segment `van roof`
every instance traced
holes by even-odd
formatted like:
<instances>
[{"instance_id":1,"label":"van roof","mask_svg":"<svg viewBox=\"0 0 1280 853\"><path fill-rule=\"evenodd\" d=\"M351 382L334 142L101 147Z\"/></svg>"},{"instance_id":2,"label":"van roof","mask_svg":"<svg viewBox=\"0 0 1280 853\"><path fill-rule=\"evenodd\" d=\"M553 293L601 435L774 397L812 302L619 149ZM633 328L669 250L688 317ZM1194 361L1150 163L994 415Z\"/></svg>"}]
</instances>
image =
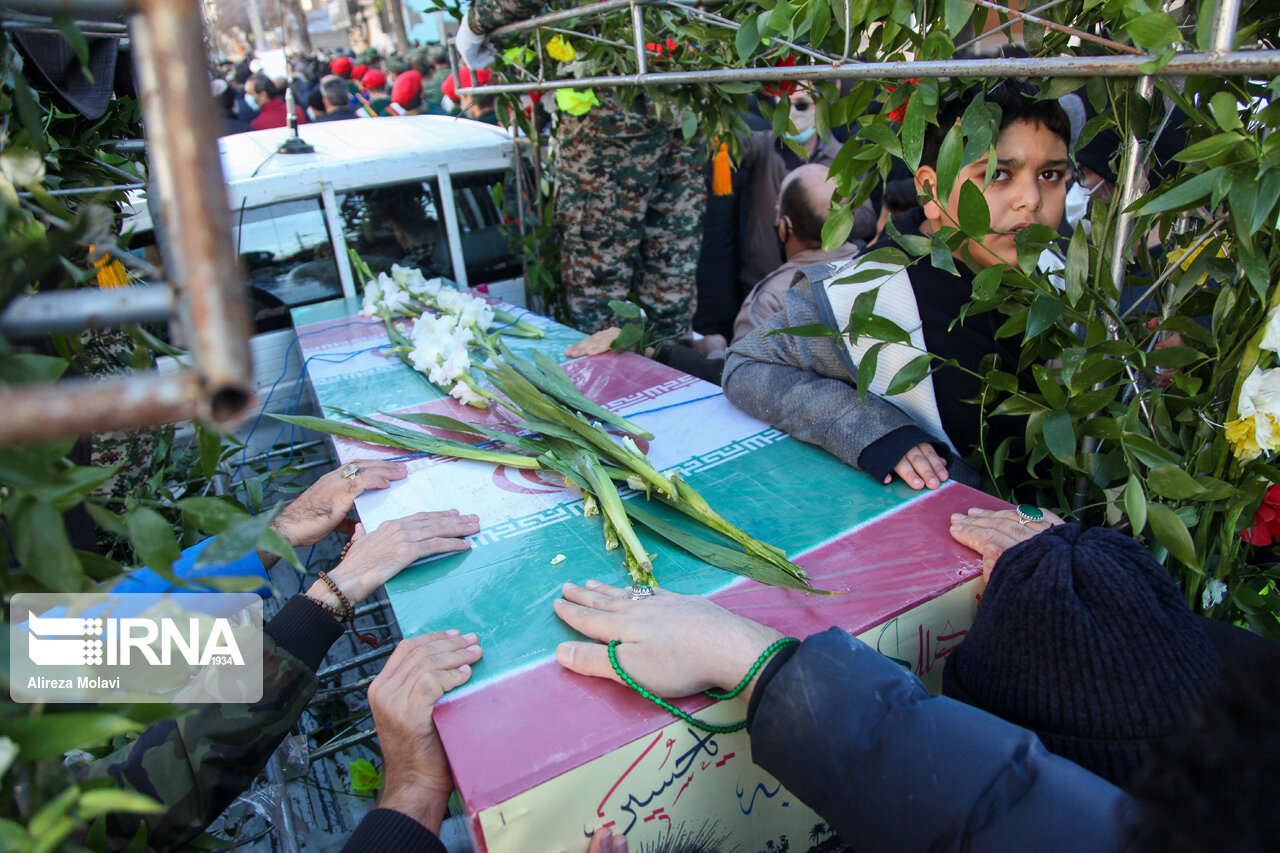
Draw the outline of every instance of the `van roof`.
<instances>
[{"instance_id":1,"label":"van roof","mask_svg":"<svg viewBox=\"0 0 1280 853\"><path fill-rule=\"evenodd\" d=\"M472 120L442 116L406 116L310 123L299 126L299 136L316 149L314 154L276 154L289 133L286 127L224 136L218 142L231 209L318 195L322 183L331 183L335 191L434 177L442 164L454 175L508 168L515 148L510 135L501 128Z\"/></svg>"}]
</instances>

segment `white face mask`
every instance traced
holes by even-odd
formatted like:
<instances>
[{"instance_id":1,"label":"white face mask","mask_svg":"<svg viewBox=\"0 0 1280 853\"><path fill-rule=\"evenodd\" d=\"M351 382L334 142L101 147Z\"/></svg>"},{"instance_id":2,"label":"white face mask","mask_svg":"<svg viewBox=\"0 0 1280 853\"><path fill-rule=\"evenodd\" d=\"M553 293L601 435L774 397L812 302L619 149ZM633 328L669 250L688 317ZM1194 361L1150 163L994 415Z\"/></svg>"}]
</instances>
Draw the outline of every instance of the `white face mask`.
<instances>
[{"instance_id":1,"label":"white face mask","mask_svg":"<svg viewBox=\"0 0 1280 853\"><path fill-rule=\"evenodd\" d=\"M1077 224L1087 216L1089 203L1094 189L1085 186L1077 180L1066 193L1064 214L1070 227L1074 229Z\"/></svg>"},{"instance_id":2,"label":"white face mask","mask_svg":"<svg viewBox=\"0 0 1280 853\"><path fill-rule=\"evenodd\" d=\"M797 131L793 134L786 134L787 138L803 143L812 137L815 130L816 112L816 106L807 101L807 108L800 109L793 103L790 109L790 119Z\"/></svg>"},{"instance_id":3,"label":"white face mask","mask_svg":"<svg viewBox=\"0 0 1280 853\"><path fill-rule=\"evenodd\" d=\"M260 107L256 101L254 95L246 92L243 97L246 103L251 110L255 112L260 112Z\"/></svg>"}]
</instances>

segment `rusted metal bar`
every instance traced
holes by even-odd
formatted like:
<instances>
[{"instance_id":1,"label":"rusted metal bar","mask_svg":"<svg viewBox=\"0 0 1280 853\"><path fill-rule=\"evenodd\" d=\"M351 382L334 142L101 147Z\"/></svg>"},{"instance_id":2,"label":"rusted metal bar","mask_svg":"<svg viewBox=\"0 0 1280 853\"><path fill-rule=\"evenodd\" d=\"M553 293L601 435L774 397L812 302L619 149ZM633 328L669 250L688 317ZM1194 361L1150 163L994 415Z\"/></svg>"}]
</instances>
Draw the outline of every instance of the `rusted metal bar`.
<instances>
[{"instance_id":1,"label":"rusted metal bar","mask_svg":"<svg viewBox=\"0 0 1280 853\"><path fill-rule=\"evenodd\" d=\"M1158 57L1125 55L1104 57L996 58L969 60L950 60L850 63L845 64L747 68L689 72L656 72L643 75L620 75L565 79L534 83L508 83L457 90L461 93L477 95L557 89L641 85L678 85L707 82L777 82L786 80L861 79L899 80L914 77L1006 78L1011 77L1142 77L1141 65ZM1274 74L1280 72L1280 50L1244 50L1222 54L1188 53L1177 55L1159 71L1161 76Z\"/></svg>"},{"instance_id":2,"label":"rusted metal bar","mask_svg":"<svg viewBox=\"0 0 1280 853\"><path fill-rule=\"evenodd\" d=\"M208 85L203 63L202 21L199 0L137 0L137 14L130 16L135 52L142 88L141 98L153 180L164 203L161 214L171 251L167 266L179 290L179 320L187 332L193 365L203 392L202 419L223 427L230 426L245 414L255 398L248 339L251 333L246 288L234 261L230 232L226 225L225 188L216 140L219 130L216 114L207 109Z\"/></svg>"},{"instance_id":3,"label":"rusted metal bar","mask_svg":"<svg viewBox=\"0 0 1280 853\"><path fill-rule=\"evenodd\" d=\"M35 386L18 386L0 391L0 445L85 433L146 426L194 417L200 409L201 387L199 379L188 370L176 374L139 376L109 380L75 379Z\"/></svg>"},{"instance_id":4,"label":"rusted metal bar","mask_svg":"<svg viewBox=\"0 0 1280 853\"><path fill-rule=\"evenodd\" d=\"M45 292L15 297L0 317L0 333L12 338L30 338L50 333L77 332L84 329L111 328L129 324L166 321L174 315L175 297L172 288L165 284L99 289L91 288Z\"/></svg>"}]
</instances>

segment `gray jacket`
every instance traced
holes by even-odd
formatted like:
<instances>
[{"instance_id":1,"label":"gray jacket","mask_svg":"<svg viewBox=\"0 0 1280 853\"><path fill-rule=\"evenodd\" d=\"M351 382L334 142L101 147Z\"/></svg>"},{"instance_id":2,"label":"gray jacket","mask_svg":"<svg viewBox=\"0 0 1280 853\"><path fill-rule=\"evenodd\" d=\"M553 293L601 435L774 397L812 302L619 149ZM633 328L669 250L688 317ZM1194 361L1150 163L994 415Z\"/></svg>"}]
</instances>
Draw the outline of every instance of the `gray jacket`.
<instances>
[{"instance_id":1,"label":"gray jacket","mask_svg":"<svg viewBox=\"0 0 1280 853\"><path fill-rule=\"evenodd\" d=\"M736 407L775 426L802 441L820 446L851 466L858 467L861 454L869 446L899 429L919 428L909 415L884 399L870 394L861 402L856 389L856 369L839 339L768 333L784 328L815 324L843 329L848 320L837 322L819 283L839 266L827 264L804 269L810 282L799 282L784 294L782 309L729 349L722 378L723 392ZM980 487L979 474L958 459L948 463L949 479ZM921 431L922 440L930 438Z\"/></svg>"}]
</instances>

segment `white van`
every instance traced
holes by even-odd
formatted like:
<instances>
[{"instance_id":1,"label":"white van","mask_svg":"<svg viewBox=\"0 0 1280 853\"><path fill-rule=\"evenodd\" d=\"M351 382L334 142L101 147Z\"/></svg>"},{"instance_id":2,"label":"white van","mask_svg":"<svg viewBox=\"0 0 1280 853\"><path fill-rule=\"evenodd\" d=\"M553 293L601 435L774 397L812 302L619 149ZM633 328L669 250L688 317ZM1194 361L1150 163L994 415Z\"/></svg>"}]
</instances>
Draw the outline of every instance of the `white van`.
<instances>
[{"instance_id":1,"label":"white van","mask_svg":"<svg viewBox=\"0 0 1280 853\"><path fill-rule=\"evenodd\" d=\"M266 411L282 411L286 395L270 391L291 388L302 371L289 316L293 307L358 294L347 252L353 248L376 274L394 264L418 266L427 277L444 276L464 287L480 287L514 305L527 305L521 259L509 235L516 228L515 145L509 133L495 126L454 117L413 116L312 123L298 127L299 138L314 148L314 153L279 153L291 132L283 128L224 136L218 141L227 189L233 244L245 273L255 330L251 345L259 400L268 401ZM503 187L504 209L495 202L494 187ZM146 220L125 227L137 234L147 229Z\"/></svg>"}]
</instances>

